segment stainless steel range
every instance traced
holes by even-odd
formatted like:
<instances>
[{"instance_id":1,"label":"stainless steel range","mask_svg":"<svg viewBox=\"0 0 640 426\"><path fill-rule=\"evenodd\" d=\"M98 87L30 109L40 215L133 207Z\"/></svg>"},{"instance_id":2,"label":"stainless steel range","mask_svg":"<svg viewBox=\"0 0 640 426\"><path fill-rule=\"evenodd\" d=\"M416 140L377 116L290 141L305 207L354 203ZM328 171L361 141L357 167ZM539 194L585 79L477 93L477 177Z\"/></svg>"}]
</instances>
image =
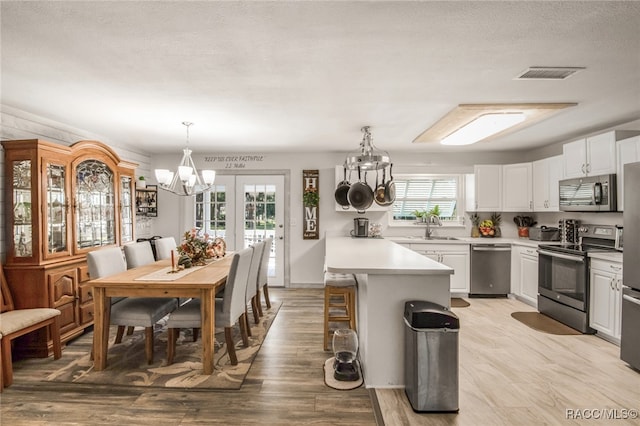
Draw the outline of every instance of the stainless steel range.
<instances>
[{"instance_id":1,"label":"stainless steel range","mask_svg":"<svg viewBox=\"0 0 640 426\"><path fill-rule=\"evenodd\" d=\"M558 245L540 245L538 249L539 258L538 297L538 311L584 333L596 333L593 329L589 327L589 253L597 251L614 251L619 247L622 236L622 228L606 225L580 225L577 229L578 243L565 243Z\"/></svg>"}]
</instances>

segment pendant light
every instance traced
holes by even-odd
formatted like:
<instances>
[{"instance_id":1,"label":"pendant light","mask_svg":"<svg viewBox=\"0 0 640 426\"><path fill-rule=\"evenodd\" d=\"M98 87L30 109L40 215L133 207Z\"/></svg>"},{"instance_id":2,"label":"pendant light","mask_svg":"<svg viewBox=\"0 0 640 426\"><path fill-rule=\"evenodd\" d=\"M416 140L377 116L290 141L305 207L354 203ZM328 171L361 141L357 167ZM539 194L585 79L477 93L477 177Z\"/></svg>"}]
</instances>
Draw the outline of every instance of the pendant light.
<instances>
[{"instance_id":1,"label":"pendant light","mask_svg":"<svg viewBox=\"0 0 640 426\"><path fill-rule=\"evenodd\" d=\"M211 188L215 180L215 170L202 170L202 180L199 175L191 156L192 151L189 148L189 128L194 124L186 121L181 123L187 128L187 135L186 146L183 150L183 156L177 168L177 172L173 172L167 169L155 169L155 175L160 188L181 196L189 196L201 193Z\"/></svg>"}]
</instances>

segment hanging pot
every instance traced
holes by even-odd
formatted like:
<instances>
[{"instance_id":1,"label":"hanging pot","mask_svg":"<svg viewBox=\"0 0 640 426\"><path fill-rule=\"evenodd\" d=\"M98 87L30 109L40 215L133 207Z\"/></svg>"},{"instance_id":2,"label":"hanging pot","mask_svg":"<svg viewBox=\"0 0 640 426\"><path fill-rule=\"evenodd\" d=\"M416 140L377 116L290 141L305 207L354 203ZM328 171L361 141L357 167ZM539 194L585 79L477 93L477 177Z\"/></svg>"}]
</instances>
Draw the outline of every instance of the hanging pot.
<instances>
[{"instance_id":1,"label":"hanging pot","mask_svg":"<svg viewBox=\"0 0 640 426\"><path fill-rule=\"evenodd\" d=\"M385 206L390 205L386 202L385 198L386 184L385 186L386 174L386 169L383 168L383 175L382 182L378 186L378 171L376 171L376 178L375 201L379 206Z\"/></svg>"},{"instance_id":2,"label":"hanging pot","mask_svg":"<svg viewBox=\"0 0 640 426\"><path fill-rule=\"evenodd\" d=\"M386 182L385 187L385 200L386 204L384 205L389 205L393 203L394 202L396 197L395 190L395 182L393 181L392 170L393 165L391 162L390 167L390 180Z\"/></svg>"},{"instance_id":3,"label":"hanging pot","mask_svg":"<svg viewBox=\"0 0 640 426\"><path fill-rule=\"evenodd\" d=\"M361 171L358 166L358 181L351 186L348 192L348 198L350 205L354 207L359 213L363 213L372 205L374 197L373 191L366 182L366 171L365 174L365 182L361 181Z\"/></svg>"},{"instance_id":4,"label":"hanging pot","mask_svg":"<svg viewBox=\"0 0 640 426\"><path fill-rule=\"evenodd\" d=\"M346 167L343 167L344 171L344 175L343 180L337 186L334 196L337 203L342 206L345 210L349 208L350 204L347 196L350 188L350 184L346 176Z\"/></svg>"}]
</instances>

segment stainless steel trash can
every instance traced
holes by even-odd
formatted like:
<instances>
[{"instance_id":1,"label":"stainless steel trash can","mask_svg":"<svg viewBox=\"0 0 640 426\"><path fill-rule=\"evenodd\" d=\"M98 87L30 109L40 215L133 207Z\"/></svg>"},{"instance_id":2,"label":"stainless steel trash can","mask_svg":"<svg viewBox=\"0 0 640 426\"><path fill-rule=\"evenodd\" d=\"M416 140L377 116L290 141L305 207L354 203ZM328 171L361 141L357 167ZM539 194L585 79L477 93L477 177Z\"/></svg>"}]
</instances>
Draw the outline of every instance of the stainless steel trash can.
<instances>
[{"instance_id":1,"label":"stainless steel trash can","mask_svg":"<svg viewBox=\"0 0 640 426\"><path fill-rule=\"evenodd\" d=\"M459 318L446 307L430 302L424 301L407 301L405 305L404 313L405 331L405 391L414 411L421 412L459 412L458 400L459 384L458 364L459 360L458 351Z\"/></svg>"}]
</instances>

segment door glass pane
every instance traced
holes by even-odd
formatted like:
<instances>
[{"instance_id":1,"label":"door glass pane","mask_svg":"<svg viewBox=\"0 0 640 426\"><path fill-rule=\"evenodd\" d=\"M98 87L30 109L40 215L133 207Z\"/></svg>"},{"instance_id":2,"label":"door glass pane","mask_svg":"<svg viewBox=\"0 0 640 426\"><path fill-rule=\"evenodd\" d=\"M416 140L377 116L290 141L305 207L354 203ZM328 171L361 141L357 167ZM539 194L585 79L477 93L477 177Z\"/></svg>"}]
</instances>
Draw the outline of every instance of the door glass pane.
<instances>
[{"instance_id":1,"label":"door glass pane","mask_svg":"<svg viewBox=\"0 0 640 426\"><path fill-rule=\"evenodd\" d=\"M49 254L59 252L67 251L67 221L66 208L67 202L65 193L66 181L66 167L62 165L47 164L47 187L46 196L47 202L46 207L47 239L47 250Z\"/></svg>"},{"instance_id":2,"label":"door glass pane","mask_svg":"<svg viewBox=\"0 0 640 426\"><path fill-rule=\"evenodd\" d=\"M244 185L244 186L244 215L245 219L244 236L244 248L248 247L257 242L262 241L268 237L275 237L275 210L276 190L275 185Z\"/></svg>"},{"instance_id":3,"label":"door glass pane","mask_svg":"<svg viewBox=\"0 0 640 426\"><path fill-rule=\"evenodd\" d=\"M133 221L132 182L132 178L129 176L122 176L120 184L121 200L121 242L124 243L133 241L134 226Z\"/></svg>"},{"instance_id":4,"label":"door glass pane","mask_svg":"<svg viewBox=\"0 0 640 426\"><path fill-rule=\"evenodd\" d=\"M29 257L33 256L33 246L32 237L33 227L32 223L31 186L31 160L13 161L13 211L14 215L13 219L14 257Z\"/></svg>"},{"instance_id":5,"label":"door glass pane","mask_svg":"<svg viewBox=\"0 0 640 426\"><path fill-rule=\"evenodd\" d=\"M115 244L115 208L114 173L106 164L96 160L86 160L78 165L76 172L76 212L77 234L78 238L77 245L78 249Z\"/></svg>"},{"instance_id":6,"label":"door glass pane","mask_svg":"<svg viewBox=\"0 0 640 426\"><path fill-rule=\"evenodd\" d=\"M227 230L226 223L226 193L227 189L226 185L219 184L213 186L209 191L196 195L195 200L195 227L202 230L214 238L218 237L226 239Z\"/></svg>"}]
</instances>

